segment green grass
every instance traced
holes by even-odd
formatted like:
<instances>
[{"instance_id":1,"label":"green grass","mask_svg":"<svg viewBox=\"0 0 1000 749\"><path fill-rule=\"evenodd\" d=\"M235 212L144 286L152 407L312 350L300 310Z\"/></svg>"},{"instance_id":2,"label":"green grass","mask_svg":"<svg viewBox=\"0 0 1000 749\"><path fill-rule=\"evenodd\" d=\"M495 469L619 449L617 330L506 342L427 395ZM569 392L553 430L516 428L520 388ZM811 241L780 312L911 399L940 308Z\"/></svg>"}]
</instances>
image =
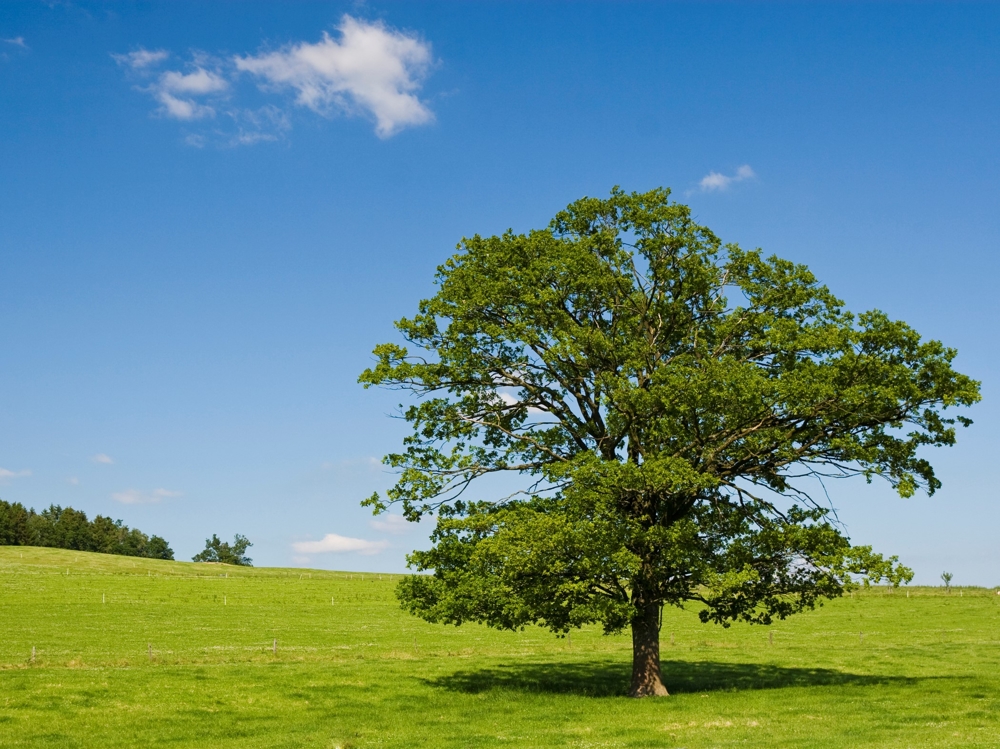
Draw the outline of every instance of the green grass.
<instances>
[{"instance_id":1,"label":"green grass","mask_svg":"<svg viewBox=\"0 0 1000 749\"><path fill-rule=\"evenodd\" d=\"M597 628L573 633L569 642L537 629L507 634L469 625L459 628L429 625L399 611L392 594L395 577L314 571L232 568L32 548L0 547L0 746L11 747L631 747L1000 747L1000 596L983 589L868 591L768 628L702 626L693 611L666 611L662 632L664 677L672 697L634 701L624 697L630 670L630 639L602 636Z\"/></svg>"}]
</instances>

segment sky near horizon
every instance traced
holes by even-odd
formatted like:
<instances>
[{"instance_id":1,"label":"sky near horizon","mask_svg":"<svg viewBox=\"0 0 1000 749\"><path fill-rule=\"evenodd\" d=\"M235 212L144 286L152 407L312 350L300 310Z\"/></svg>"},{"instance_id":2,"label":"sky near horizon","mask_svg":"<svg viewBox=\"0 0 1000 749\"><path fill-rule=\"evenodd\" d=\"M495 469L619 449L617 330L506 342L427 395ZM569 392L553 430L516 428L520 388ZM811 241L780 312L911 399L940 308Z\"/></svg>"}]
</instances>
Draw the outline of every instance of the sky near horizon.
<instances>
[{"instance_id":1,"label":"sky near horizon","mask_svg":"<svg viewBox=\"0 0 1000 749\"><path fill-rule=\"evenodd\" d=\"M52 502L115 518L168 539L180 559L189 559L211 534L249 536L255 564L402 572L406 552L426 543L426 532L393 516L374 518L358 501L392 483L378 459L399 446L406 427L389 416L400 397L356 385L375 344L395 339L392 323L433 293L433 273L463 236L543 227L557 211L580 196L667 186L723 239L807 264L854 311L878 308L959 350L956 368L983 381L983 400L954 448L927 451L945 486L934 496L901 500L880 484L837 482L829 491L854 541L900 557L928 585L948 569L957 584L1000 585L1000 515L993 464L1000 442L997 276L1000 230L1000 6L988 4L379 3L7 2L0 21L0 498L40 508Z\"/></svg>"}]
</instances>

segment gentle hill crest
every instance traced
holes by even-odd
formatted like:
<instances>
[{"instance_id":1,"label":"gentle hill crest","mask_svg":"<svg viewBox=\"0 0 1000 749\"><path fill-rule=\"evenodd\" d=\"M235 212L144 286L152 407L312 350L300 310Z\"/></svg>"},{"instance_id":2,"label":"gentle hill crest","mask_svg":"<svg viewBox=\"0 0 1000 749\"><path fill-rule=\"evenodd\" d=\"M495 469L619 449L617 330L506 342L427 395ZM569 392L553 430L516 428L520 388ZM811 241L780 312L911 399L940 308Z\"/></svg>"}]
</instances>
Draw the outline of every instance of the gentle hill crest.
<instances>
[{"instance_id":1,"label":"gentle hill crest","mask_svg":"<svg viewBox=\"0 0 1000 749\"><path fill-rule=\"evenodd\" d=\"M146 575L148 570L164 575L197 576L213 577L225 572L231 576L238 575L253 577L284 576L306 574L321 576L366 575L377 575L381 573L358 573L302 568L283 568L249 567L212 562L192 562L154 559L44 547L16 546L0 546L0 572L9 565L17 565L55 571L60 569L93 574L135 574ZM383 579L391 576L382 573Z\"/></svg>"}]
</instances>

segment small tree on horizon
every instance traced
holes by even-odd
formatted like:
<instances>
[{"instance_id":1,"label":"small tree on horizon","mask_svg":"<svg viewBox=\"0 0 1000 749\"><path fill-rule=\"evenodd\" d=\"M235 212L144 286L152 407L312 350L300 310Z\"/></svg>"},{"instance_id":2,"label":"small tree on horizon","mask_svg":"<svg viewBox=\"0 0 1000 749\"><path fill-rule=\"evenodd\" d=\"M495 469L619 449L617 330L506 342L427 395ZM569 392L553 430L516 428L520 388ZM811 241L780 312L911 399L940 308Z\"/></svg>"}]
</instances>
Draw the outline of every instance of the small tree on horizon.
<instances>
[{"instance_id":1,"label":"small tree on horizon","mask_svg":"<svg viewBox=\"0 0 1000 749\"><path fill-rule=\"evenodd\" d=\"M195 562L208 562L228 564L240 566L252 566L252 559L246 556L247 549L253 545L244 535L236 534L232 545L219 539L215 533L212 538L206 540L206 548L191 559Z\"/></svg>"},{"instance_id":2,"label":"small tree on horizon","mask_svg":"<svg viewBox=\"0 0 1000 749\"><path fill-rule=\"evenodd\" d=\"M953 578L953 574L948 572L944 572L941 574L941 578L945 585L946 592L950 593L951 582Z\"/></svg>"},{"instance_id":3,"label":"small tree on horizon","mask_svg":"<svg viewBox=\"0 0 1000 749\"><path fill-rule=\"evenodd\" d=\"M767 624L842 594L856 577L899 584L913 572L863 546L853 546L827 504L812 497L828 478L885 479L903 498L941 486L922 448L955 443L955 423L970 424L962 415L947 419L942 411L979 401L979 383L951 368L956 352L875 310L854 316L804 266L723 243L662 189L628 194L615 187L608 199L585 198L572 203L543 230L464 239L436 275L437 294L421 302L416 316L395 323L408 345L377 345L375 364L360 376L360 383L411 392L418 400L401 411L412 427L401 451L383 459L400 473L393 489L364 501L378 513L397 503L408 520L437 515L432 548L409 555L410 567L434 574L407 576L396 591L404 607L430 622L479 622L513 631L535 623L560 633L596 621L608 634L630 628L633 641L632 696L666 695L660 672L659 633L663 606L699 603L702 622ZM504 474L522 479L491 484L481 480Z\"/></svg>"}]
</instances>

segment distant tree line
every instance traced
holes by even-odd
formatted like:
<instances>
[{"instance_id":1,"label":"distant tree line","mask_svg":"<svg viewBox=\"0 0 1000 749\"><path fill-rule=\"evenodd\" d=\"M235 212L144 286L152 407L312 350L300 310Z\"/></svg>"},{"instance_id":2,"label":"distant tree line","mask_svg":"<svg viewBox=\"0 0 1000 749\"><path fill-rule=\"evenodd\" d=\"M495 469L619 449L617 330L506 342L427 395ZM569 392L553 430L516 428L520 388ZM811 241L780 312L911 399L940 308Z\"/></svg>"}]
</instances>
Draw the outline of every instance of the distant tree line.
<instances>
[{"instance_id":1,"label":"distant tree line","mask_svg":"<svg viewBox=\"0 0 1000 749\"><path fill-rule=\"evenodd\" d=\"M50 547L149 558L173 560L173 551L164 539L156 535L148 536L137 529L131 529L121 521L98 515L90 522L84 512L55 505L38 512L19 503L10 503L0 500L0 545Z\"/></svg>"}]
</instances>

